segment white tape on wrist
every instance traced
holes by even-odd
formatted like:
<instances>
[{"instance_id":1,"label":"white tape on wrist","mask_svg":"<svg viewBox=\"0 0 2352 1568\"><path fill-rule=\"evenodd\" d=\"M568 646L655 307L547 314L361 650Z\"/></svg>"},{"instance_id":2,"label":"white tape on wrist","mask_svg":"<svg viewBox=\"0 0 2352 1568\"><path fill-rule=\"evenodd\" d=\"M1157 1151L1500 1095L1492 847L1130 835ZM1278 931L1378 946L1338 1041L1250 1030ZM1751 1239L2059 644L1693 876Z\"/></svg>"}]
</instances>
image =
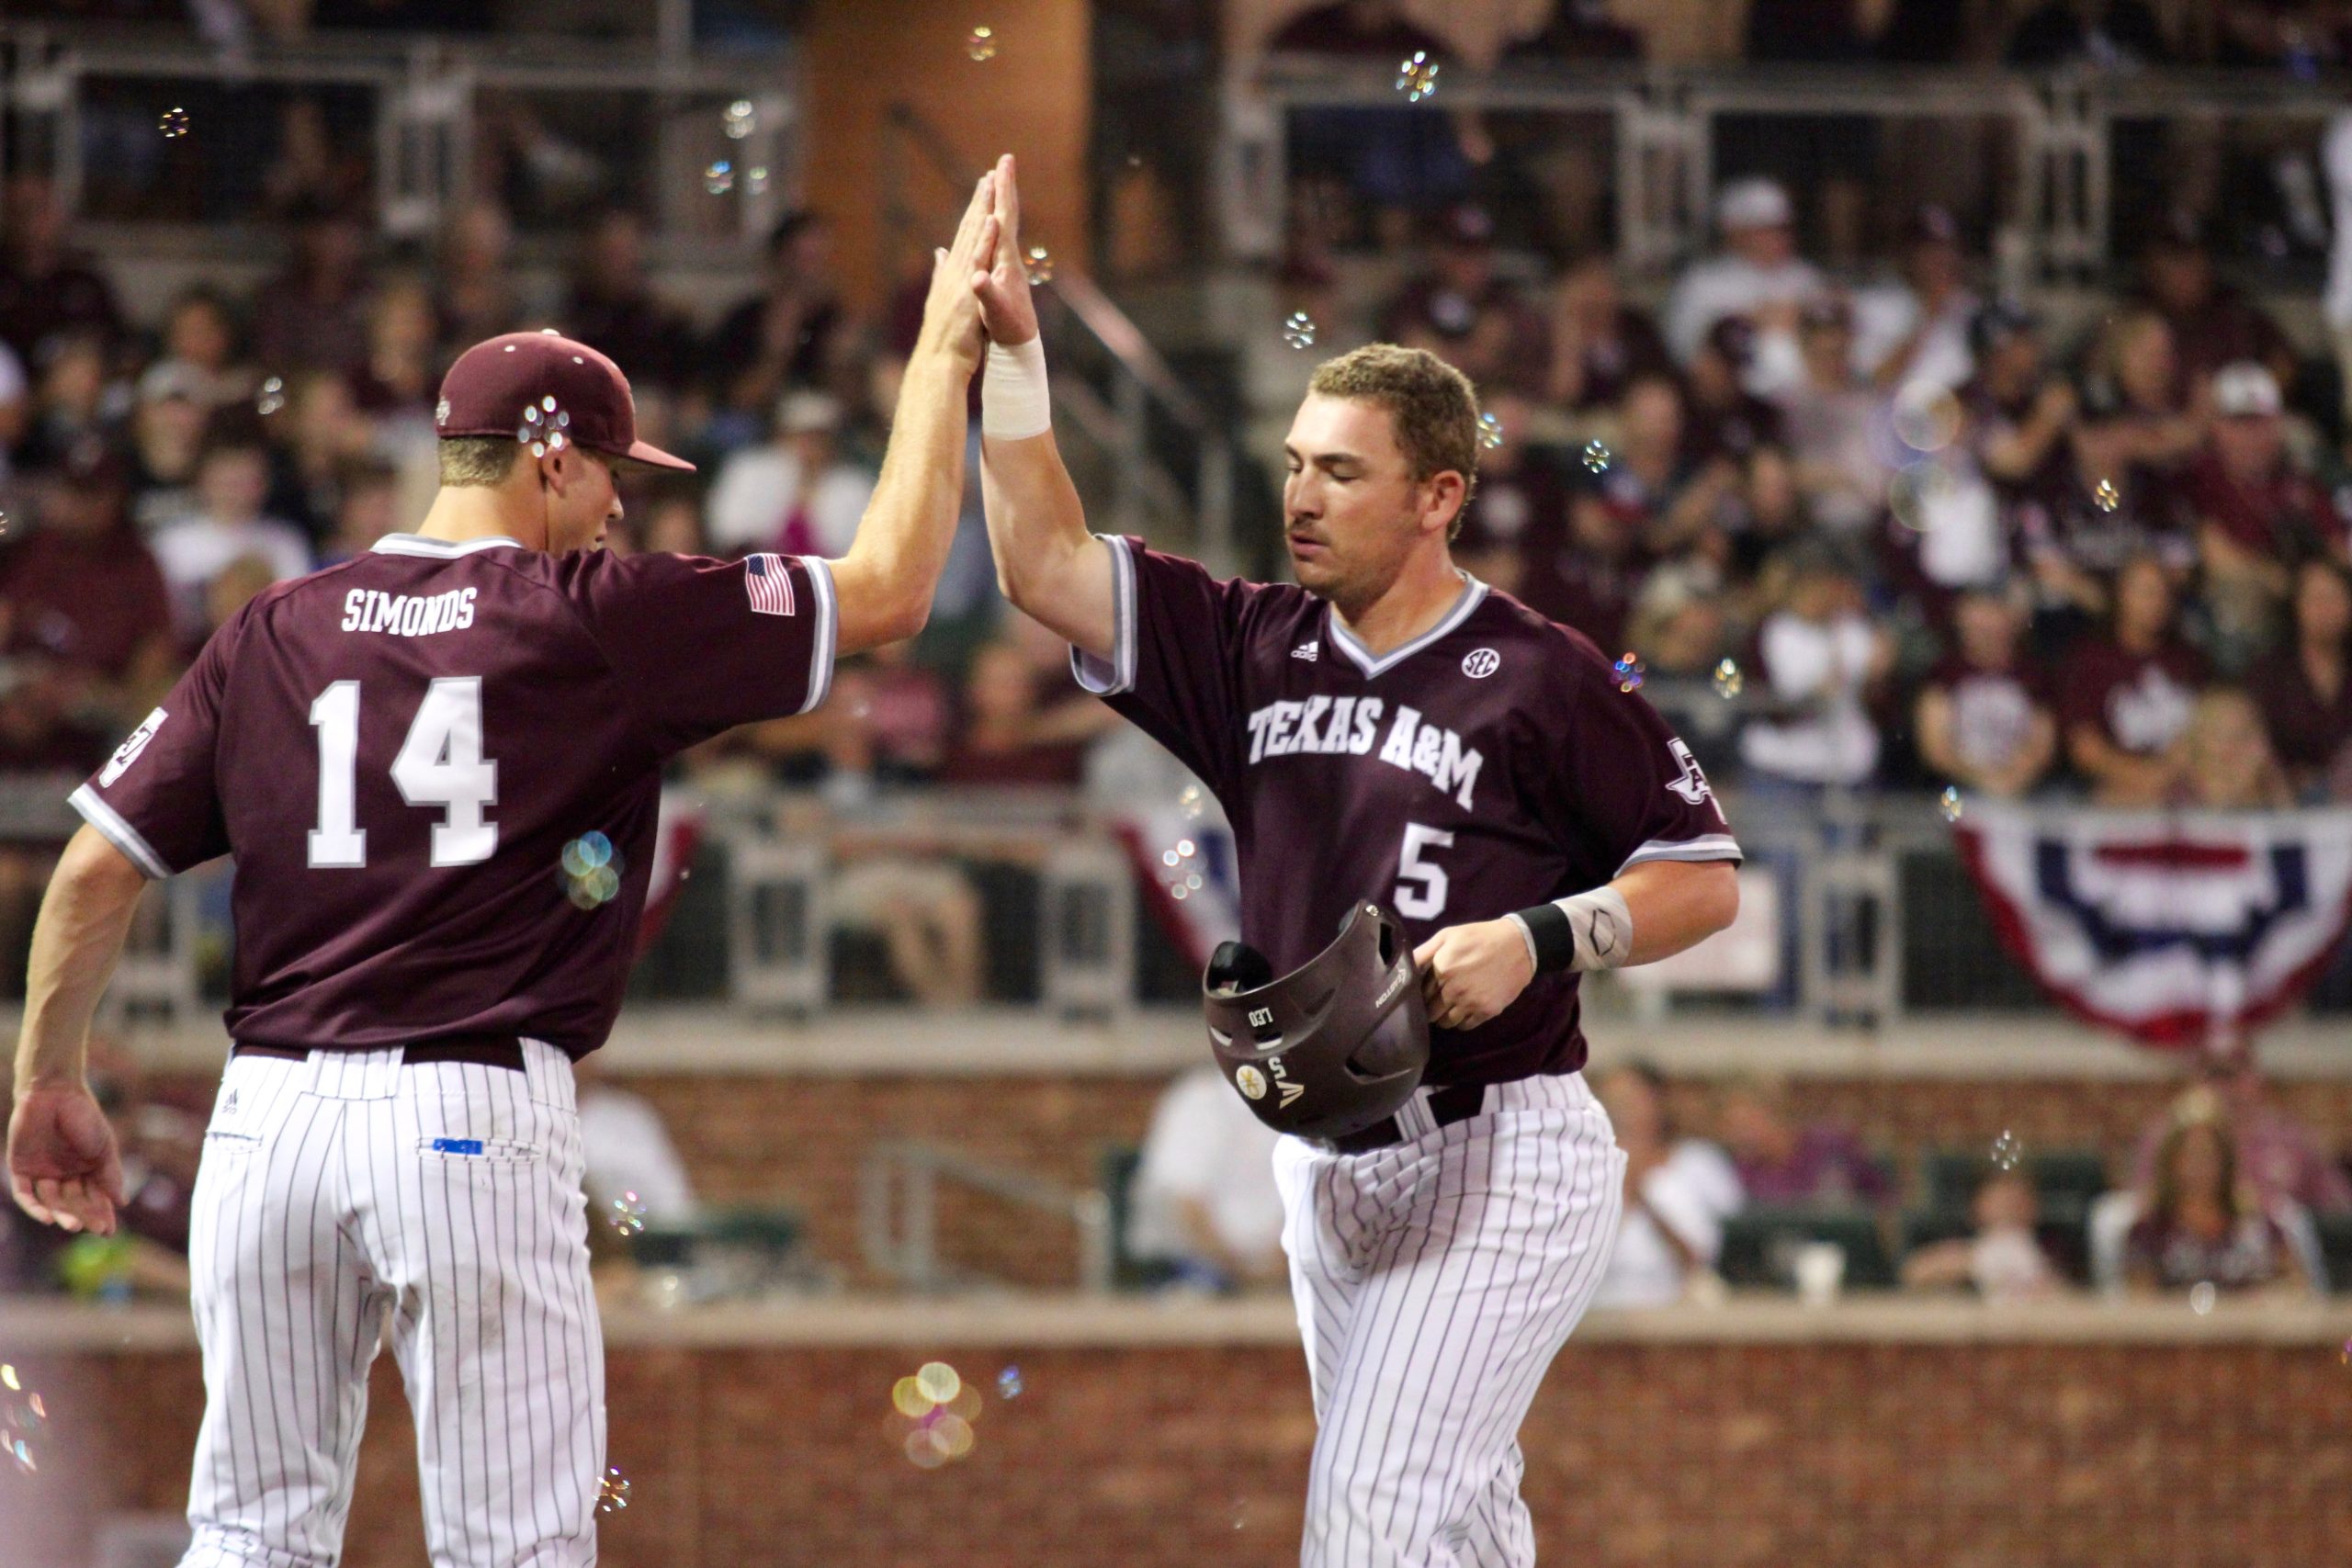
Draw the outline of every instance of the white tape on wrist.
<instances>
[{"instance_id":1,"label":"white tape on wrist","mask_svg":"<svg viewBox=\"0 0 2352 1568\"><path fill-rule=\"evenodd\" d=\"M981 430L985 436L1008 440L1027 439L1048 432L1052 424L1046 366L1039 336L1011 347L990 344L982 376Z\"/></svg>"},{"instance_id":2,"label":"white tape on wrist","mask_svg":"<svg viewBox=\"0 0 2352 1568\"><path fill-rule=\"evenodd\" d=\"M1571 969L1580 973L1616 969L1631 959L1633 925L1625 898L1612 887L1605 886L1555 902L1568 917L1575 940L1576 955Z\"/></svg>"}]
</instances>

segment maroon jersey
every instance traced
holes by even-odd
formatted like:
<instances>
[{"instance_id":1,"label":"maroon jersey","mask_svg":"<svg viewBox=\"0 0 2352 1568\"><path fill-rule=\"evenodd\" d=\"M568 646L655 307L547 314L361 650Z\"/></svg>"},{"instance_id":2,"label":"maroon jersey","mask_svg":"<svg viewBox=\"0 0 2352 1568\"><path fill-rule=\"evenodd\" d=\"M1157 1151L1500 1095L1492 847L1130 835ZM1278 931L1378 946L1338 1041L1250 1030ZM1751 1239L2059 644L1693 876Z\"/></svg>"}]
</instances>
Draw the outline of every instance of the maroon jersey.
<instances>
[{"instance_id":1,"label":"maroon jersey","mask_svg":"<svg viewBox=\"0 0 2352 1568\"><path fill-rule=\"evenodd\" d=\"M671 755L737 724L813 709L831 683L836 622L830 575L821 562L763 555L734 563L666 555L543 554L500 538L454 544L396 534L356 559L266 591L221 627L161 706L72 799L86 818L152 877L170 874L225 852L235 856L235 958L228 1030L238 1043L362 1050L482 1032L540 1038L577 1056L601 1044L616 1013L653 858L660 764ZM620 876L608 899L583 910L567 897L565 847L593 832L606 836Z\"/></svg>"},{"instance_id":2,"label":"maroon jersey","mask_svg":"<svg viewBox=\"0 0 2352 1568\"><path fill-rule=\"evenodd\" d=\"M1214 580L1201 566L1114 536L1115 661L1076 659L1080 682L1161 742L1216 793L1231 821L1238 851L1243 937L1285 973L1328 946L1351 908L1368 900L1397 914L1416 944L1447 926L1491 919L1603 885L1629 865L1655 860L1737 861L1742 855L1695 761L1644 698L1619 691L1608 660L1586 638L1467 577L1460 601L1428 634L1375 658L1303 588ZM1542 974L1498 1017L1471 1031L1434 1031L1430 1084L1501 1081L1577 1069L1585 1060L1575 974Z\"/></svg>"},{"instance_id":3,"label":"maroon jersey","mask_svg":"<svg viewBox=\"0 0 2352 1568\"><path fill-rule=\"evenodd\" d=\"M2198 694L2211 678L2204 659L2184 644L2168 643L2153 653L2134 654L2104 638L2080 641L2067 655L2067 678L2061 693L2060 717L2067 730L2085 725L2095 727L2113 746L2135 755L2151 756L2165 752L2189 725Z\"/></svg>"}]
</instances>

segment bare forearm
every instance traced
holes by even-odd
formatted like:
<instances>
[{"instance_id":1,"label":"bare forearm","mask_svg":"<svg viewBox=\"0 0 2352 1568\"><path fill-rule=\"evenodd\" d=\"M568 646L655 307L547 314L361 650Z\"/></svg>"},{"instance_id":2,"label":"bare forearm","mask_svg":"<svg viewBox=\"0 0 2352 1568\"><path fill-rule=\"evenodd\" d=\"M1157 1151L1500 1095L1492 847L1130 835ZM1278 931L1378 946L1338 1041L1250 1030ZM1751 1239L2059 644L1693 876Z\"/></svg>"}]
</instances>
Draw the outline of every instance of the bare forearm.
<instances>
[{"instance_id":1,"label":"bare forearm","mask_svg":"<svg viewBox=\"0 0 2352 1568\"><path fill-rule=\"evenodd\" d=\"M1729 926L1736 915L1738 899L1736 867L1729 862L1692 863L1660 861L1635 865L1610 884L1624 898L1633 929L1630 964L1646 964L1679 953Z\"/></svg>"},{"instance_id":2,"label":"bare forearm","mask_svg":"<svg viewBox=\"0 0 2352 1568\"><path fill-rule=\"evenodd\" d=\"M844 653L902 639L921 630L952 543L963 494L968 387L974 367L969 358L946 348L920 348L905 372L881 476L848 554L834 568L841 605L839 648Z\"/></svg>"},{"instance_id":3,"label":"bare forearm","mask_svg":"<svg viewBox=\"0 0 2352 1568\"><path fill-rule=\"evenodd\" d=\"M84 826L68 843L42 904L33 938L27 984L27 1002L14 1077L17 1095L36 1085L80 1084L90 1021L116 962L146 880L139 869L92 828Z\"/></svg>"},{"instance_id":4,"label":"bare forearm","mask_svg":"<svg viewBox=\"0 0 2352 1568\"><path fill-rule=\"evenodd\" d=\"M983 437L982 491L1000 586L1010 602L1087 652L1099 658L1111 658L1115 634L1108 548L1089 533L1083 507L1050 432L1021 440Z\"/></svg>"}]
</instances>

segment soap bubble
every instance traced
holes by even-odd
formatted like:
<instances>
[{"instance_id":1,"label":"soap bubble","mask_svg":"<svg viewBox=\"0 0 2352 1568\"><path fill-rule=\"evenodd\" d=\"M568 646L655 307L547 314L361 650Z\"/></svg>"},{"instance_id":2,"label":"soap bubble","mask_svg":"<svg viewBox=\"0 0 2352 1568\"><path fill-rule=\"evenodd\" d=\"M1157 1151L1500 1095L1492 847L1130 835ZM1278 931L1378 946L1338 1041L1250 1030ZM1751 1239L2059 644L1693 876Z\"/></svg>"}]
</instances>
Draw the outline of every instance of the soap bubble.
<instances>
[{"instance_id":1,"label":"soap bubble","mask_svg":"<svg viewBox=\"0 0 2352 1568\"><path fill-rule=\"evenodd\" d=\"M973 28L967 38L966 48L968 58L976 62L985 62L995 58L997 46L992 28L987 26L980 26Z\"/></svg>"},{"instance_id":2,"label":"soap bubble","mask_svg":"<svg viewBox=\"0 0 2352 1568\"><path fill-rule=\"evenodd\" d=\"M1634 653L1629 650L1611 666L1621 693L1631 693L1642 687L1645 675L1645 666Z\"/></svg>"},{"instance_id":3,"label":"soap bubble","mask_svg":"<svg viewBox=\"0 0 2352 1568\"><path fill-rule=\"evenodd\" d=\"M729 106L723 117L723 132L728 139L739 141L748 138L756 129L756 113L754 105L748 99L738 98Z\"/></svg>"},{"instance_id":4,"label":"soap bubble","mask_svg":"<svg viewBox=\"0 0 2352 1568\"><path fill-rule=\"evenodd\" d=\"M1491 412L1482 412L1478 419L1478 440L1481 447L1490 451L1504 446L1505 436L1498 416Z\"/></svg>"},{"instance_id":5,"label":"soap bubble","mask_svg":"<svg viewBox=\"0 0 2352 1568\"><path fill-rule=\"evenodd\" d=\"M1719 696L1727 701L1738 697L1744 686L1744 674L1736 661L1728 657L1719 661L1713 673L1713 683Z\"/></svg>"},{"instance_id":6,"label":"soap bubble","mask_svg":"<svg viewBox=\"0 0 2352 1568\"><path fill-rule=\"evenodd\" d=\"M2216 1296L2216 1287L2211 1280L2202 1280L2193 1285L2189 1292L2189 1303L2193 1313L2200 1316L2210 1314L2215 1303Z\"/></svg>"},{"instance_id":7,"label":"soap bubble","mask_svg":"<svg viewBox=\"0 0 2352 1568\"><path fill-rule=\"evenodd\" d=\"M1204 815L1205 808L1204 791L1197 784L1187 784L1178 794L1178 807L1188 820L1197 820Z\"/></svg>"},{"instance_id":8,"label":"soap bubble","mask_svg":"<svg viewBox=\"0 0 2352 1568\"><path fill-rule=\"evenodd\" d=\"M1432 96L1436 89L1440 64L1430 59L1426 51L1417 51L1413 55L1400 62L1395 89L1407 95L1408 102L1417 103Z\"/></svg>"},{"instance_id":9,"label":"soap bubble","mask_svg":"<svg viewBox=\"0 0 2352 1568\"><path fill-rule=\"evenodd\" d=\"M190 131L190 118L183 107L175 106L167 110L160 117L158 129L162 136L166 140L185 138Z\"/></svg>"},{"instance_id":10,"label":"soap bubble","mask_svg":"<svg viewBox=\"0 0 2352 1568\"><path fill-rule=\"evenodd\" d=\"M756 195L766 192L770 182L770 171L766 165L753 165L745 172L746 186L749 193Z\"/></svg>"},{"instance_id":11,"label":"soap bubble","mask_svg":"<svg viewBox=\"0 0 2352 1568\"><path fill-rule=\"evenodd\" d=\"M630 1483L618 1467L609 1467L600 1483L595 1511L601 1514L611 1514L626 1510L629 1505Z\"/></svg>"},{"instance_id":12,"label":"soap bubble","mask_svg":"<svg viewBox=\"0 0 2352 1568\"><path fill-rule=\"evenodd\" d=\"M1311 317L1303 311L1294 311L1285 319L1283 330L1283 340L1292 348L1301 350L1313 346L1317 337L1317 328Z\"/></svg>"},{"instance_id":13,"label":"soap bubble","mask_svg":"<svg viewBox=\"0 0 2352 1568\"><path fill-rule=\"evenodd\" d=\"M944 1404L953 1400L963 1386L960 1376L952 1366L944 1362L934 1361L924 1364L917 1372L916 1381L921 1392L934 1404Z\"/></svg>"},{"instance_id":14,"label":"soap bubble","mask_svg":"<svg viewBox=\"0 0 2352 1568\"><path fill-rule=\"evenodd\" d=\"M997 1384L1000 1399L1008 1401L1020 1395L1023 1389L1023 1374L1018 1365L1008 1365L998 1374Z\"/></svg>"},{"instance_id":15,"label":"soap bubble","mask_svg":"<svg viewBox=\"0 0 2352 1568\"><path fill-rule=\"evenodd\" d=\"M284 381L279 377L272 376L265 379L261 384L255 405L257 413L265 417L276 414L283 409L286 403Z\"/></svg>"},{"instance_id":16,"label":"soap bubble","mask_svg":"<svg viewBox=\"0 0 2352 1568\"><path fill-rule=\"evenodd\" d=\"M2121 495L2119 488L2112 479L2101 479L2093 491L2094 502L2102 513L2111 513L2120 509Z\"/></svg>"},{"instance_id":17,"label":"soap bubble","mask_svg":"<svg viewBox=\"0 0 2352 1568\"><path fill-rule=\"evenodd\" d=\"M1055 272L1055 262L1046 247L1041 244L1032 244L1027 250L1024 261L1024 269L1027 280L1033 287L1051 282Z\"/></svg>"},{"instance_id":18,"label":"soap bubble","mask_svg":"<svg viewBox=\"0 0 2352 1568\"><path fill-rule=\"evenodd\" d=\"M1892 421L1895 434L1908 447L1922 453L1936 453L1951 446L1960 435L1963 416L1959 400L1951 390L1931 382L1915 381L1901 387L1892 402Z\"/></svg>"},{"instance_id":19,"label":"soap bubble","mask_svg":"<svg viewBox=\"0 0 2352 1568\"><path fill-rule=\"evenodd\" d=\"M704 172L704 187L710 196L722 196L732 190L735 181L735 174L731 160L721 159L712 162Z\"/></svg>"},{"instance_id":20,"label":"soap bubble","mask_svg":"<svg viewBox=\"0 0 2352 1568\"><path fill-rule=\"evenodd\" d=\"M1995 1138L1990 1154L1991 1162L2000 1170L2008 1171L2016 1169L2024 1157L2023 1144L2008 1130L2005 1129Z\"/></svg>"},{"instance_id":21,"label":"soap bubble","mask_svg":"<svg viewBox=\"0 0 2352 1568\"><path fill-rule=\"evenodd\" d=\"M647 1206L634 1190L628 1190L613 1200L606 1219L616 1232L626 1238L641 1233L646 1229Z\"/></svg>"},{"instance_id":22,"label":"soap bubble","mask_svg":"<svg viewBox=\"0 0 2352 1568\"><path fill-rule=\"evenodd\" d=\"M1613 455L1609 447L1597 437L1588 442L1582 452L1582 460L1587 469L1595 475L1606 472L1613 459Z\"/></svg>"},{"instance_id":23,"label":"soap bubble","mask_svg":"<svg viewBox=\"0 0 2352 1568\"><path fill-rule=\"evenodd\" d=\"M1954 786L1946 786L1939 798L1939 810L1948 822L1957 823L1964 813L1964 803L1960 791Z\"/></svg>"}]
</instances>

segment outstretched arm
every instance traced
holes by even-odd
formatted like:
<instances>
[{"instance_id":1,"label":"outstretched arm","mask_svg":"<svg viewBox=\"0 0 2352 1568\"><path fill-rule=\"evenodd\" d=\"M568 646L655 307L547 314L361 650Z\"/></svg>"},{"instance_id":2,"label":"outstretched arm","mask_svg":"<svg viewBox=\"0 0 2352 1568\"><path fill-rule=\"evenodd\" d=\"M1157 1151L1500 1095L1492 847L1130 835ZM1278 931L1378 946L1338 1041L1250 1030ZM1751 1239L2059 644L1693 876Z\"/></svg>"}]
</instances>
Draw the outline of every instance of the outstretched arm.
<instances>
[{"instance_id":1,"label":"outstretched arm","mask_svg":"<svg viewBox=\"0 0 2352 1568\"><path fill-rule=\"evenodd\" d=\"M996 222L990 176L978 183L951 247L938 253L919 340L902 380L881 476L849 551L831 568L838 602L837 649L843 654L908 638L922 629L954 536L963 494L968 385L981 355L978 314L970 281L996 254Z\"/></svg>"},{"instance_id":2,"label":"outstretched arm","mask_svg":"<svg viewBox=\"0 0 2352 1568\"><path fill-rule=\"evenodd\" d=\"M43 902L32 942L24 1018L15 1071L15 1096L7 1145L12 1191L17 1203L35 1220L110 1235L123 1193L120 1166L113 1133L84 1079L88 1030L147 879L137 866L95 829L85 825L68 841Z\"/></svg>"},{"instance_id":3,"label":"outstretched arm","mask_svg":"<svg viewBox=\"0 0 2352 1568\"><path fill-rule=\"evenodd\" d=\"M1088 654L1109 660L1115 652L1114 569L1109 547L1089 532L1080 502L1051 434L1041 337L1019 242L1019 206L1013 158L1006 154L993 173L997 242L992 265L971 280L991 346L983 383L982 487L986 516L1001 588L1011 603Z\"/></svg>"}]
</instances>

